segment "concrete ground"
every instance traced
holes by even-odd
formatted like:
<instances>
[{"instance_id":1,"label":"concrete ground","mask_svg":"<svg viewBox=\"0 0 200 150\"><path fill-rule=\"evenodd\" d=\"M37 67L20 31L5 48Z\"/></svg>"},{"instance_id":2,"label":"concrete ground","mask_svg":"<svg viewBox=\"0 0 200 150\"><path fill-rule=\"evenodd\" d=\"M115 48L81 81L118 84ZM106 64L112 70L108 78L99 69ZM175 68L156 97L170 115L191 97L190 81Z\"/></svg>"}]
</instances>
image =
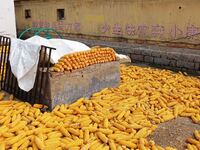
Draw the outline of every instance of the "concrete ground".
<instances>
[{"instance_id":1,"label":"concrete ground","mask_svg":"<svg viewBox=\"0 0 200 150\"><path fill-rule=\"evenodd\" d=\"M191 120L191 119L183 117L179 117L176 119L174 119L164 123L160 124L153 134L150 135L149 139L154 140L156 144L157 144L164 147L168 146L172 146L173 147L178 149L176 150L182 150L186 149L186 142L185 142L188 137L193 137L193 132L196 130L200 130L200 125L198 124L194 124Z\"/></svg>"}]
</instances>

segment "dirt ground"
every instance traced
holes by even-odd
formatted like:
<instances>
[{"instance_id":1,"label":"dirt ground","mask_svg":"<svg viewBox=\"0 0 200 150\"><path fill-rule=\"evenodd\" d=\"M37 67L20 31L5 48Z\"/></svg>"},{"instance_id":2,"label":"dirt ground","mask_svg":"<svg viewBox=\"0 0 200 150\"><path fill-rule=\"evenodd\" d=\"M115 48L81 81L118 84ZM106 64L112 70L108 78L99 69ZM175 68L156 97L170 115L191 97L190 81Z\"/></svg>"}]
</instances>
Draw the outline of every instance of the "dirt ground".
<instances>
[{"instance_id":1,"label":"dirt ground","mask_svg":"<svg viewBox=\"0 0 200 150\"><path fill-rule=\"evenodd\" d=\"M154 140L156 144L157 144L164 147L168 146L172 146L173 147L178 149L176 150L185 150L186 148L186 142L185 142L188 137L193 137L193 134L194 130L200 130L200 125L196 124L194 124L191 120L191 119L183 117L179 117L176 119L174 119L164 123L160 124L154 133L150 135L149 139Z\"/></svg>"}]
</instances>

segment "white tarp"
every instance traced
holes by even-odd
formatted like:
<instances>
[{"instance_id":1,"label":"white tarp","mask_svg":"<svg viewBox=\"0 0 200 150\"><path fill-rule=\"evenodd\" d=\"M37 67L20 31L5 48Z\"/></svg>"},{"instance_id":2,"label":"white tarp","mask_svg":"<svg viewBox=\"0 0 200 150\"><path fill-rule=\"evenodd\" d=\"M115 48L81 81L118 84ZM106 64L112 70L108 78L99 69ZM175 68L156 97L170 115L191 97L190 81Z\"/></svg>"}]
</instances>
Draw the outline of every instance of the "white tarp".
<instances>
[{"instance_id":1,"label":"white tarp","mask_svg":"<svg viewBox=\"0 0 200 150\"><path fill-rule=\"evenodd\" d=\"M36 74L39 58L39 54L41 47L40 45L30 43L19 39L13 38L11 38L11 46L9 58L12 73L13 73L17 79L19 87L25 91L29 91L33 88L35 80Z\"/></svg>"},{"instance_id":2,"label":"white tarp","mask_svg":"<svg viewBox=\"0 0 200 150\"><path fill-rule=\"evenodd\" d=\"M120 54L118 54L116 53L117 60L121 63L128 63L129 62L130 64L131 60L130 57L126 55Z\"/></svg>"},{"instance_id":3,"label":"white tarp","mask_svg":"<svg viewBox=\"0 0 200 150\"><path fill-rule=\"evenodd\" d=\"M88 50L91 49L88 46L82 43L76 41L61 39L49 39L49 40L39 36L34 36L24 41L27 41L31 43L36 44L42 45L54 48L56 48L56 50L52 51L51 56L51 63L57 63L58 61L63 55L72 53L77 52Z\"/></svg>"},{"instance_id":4,"label":"white tarp","mask_svg":"<svg viewBox=\"0 0 200 150\"><path fill-rule=\"evenodd\" d=\"M9 37L16 37L16 26L15 17L14 4L14 0L0 0L0 35L1 35Z\"/></svg>"},{"instance_id":5,"label":"white tarp","mask_svg":"<svg viewBox=\"0 0 200 150\"><path fill-rule=\"evenodd\" d=\"M53 50L51 56L51 62L54 63L58 62L59 58L66 54L68 54L81 51L89 50L90 48L84 44L79 42L69 40L59 39L50 39L50 40L43 38L39 36L35 36L26 40L25 41L13 38L11 40L11 49L10 56L9 58L12 72L15 76L17 79L19 87L23 90L28 92L29 91L33 88L35 80L39 57L39 52L41 48L41 45L56 48L56 50Z\"/></svg>"}]
</instances>

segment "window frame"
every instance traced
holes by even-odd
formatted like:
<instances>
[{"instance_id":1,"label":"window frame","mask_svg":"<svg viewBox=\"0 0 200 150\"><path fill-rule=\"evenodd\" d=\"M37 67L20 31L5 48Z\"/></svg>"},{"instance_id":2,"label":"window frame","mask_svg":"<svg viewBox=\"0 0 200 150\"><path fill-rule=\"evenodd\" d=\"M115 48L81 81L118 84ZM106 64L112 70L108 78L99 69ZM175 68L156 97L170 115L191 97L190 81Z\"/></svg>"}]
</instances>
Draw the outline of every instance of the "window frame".
<instances>
[{"instance_id":1,"label":"window frame","mask_svg":"<svg viewBox=\"0 0 200 150\"><path fill-rule=\"evenodd\" d=\"M31 9L25 9L24 11L25 19L29 19L32 18L31 13Z\"/></svg>"},{"instance_id":2,"label":"window frame","mask_svg":"<svg viewBox=\"0 0 200 150\"><path fill-rule=\"evenodd\" d=\"M65 9L64 8L60 8L58 9L57 10L57 20L60 21L65 20Z\"/></svg>"}]
</instances>

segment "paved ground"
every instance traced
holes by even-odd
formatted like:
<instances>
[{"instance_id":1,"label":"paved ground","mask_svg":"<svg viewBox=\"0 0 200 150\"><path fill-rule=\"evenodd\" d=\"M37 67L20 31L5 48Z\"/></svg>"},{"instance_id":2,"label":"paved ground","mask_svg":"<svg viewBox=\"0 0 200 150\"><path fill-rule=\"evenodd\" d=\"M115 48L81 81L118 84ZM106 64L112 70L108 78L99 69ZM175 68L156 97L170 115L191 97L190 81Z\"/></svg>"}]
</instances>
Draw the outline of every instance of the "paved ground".
<instances>
[{"instance_id":1,"label":"paved ground","mask_svg":"<svg viewBox=\"0 0 200 150\"><path fill-rule=\"evenodd\" d=\"M196 124L194 124L191 120L191 119L183 117L179 117L179 118L171 120L167 122L160 124L159 126L154 133L150 135L149 139L151 139L155 141L155 143L164 147L169 146L171 146L178 149L178 150L182 150L186 149L186 142L185 142L188 137L193 137L193 134L194 130L200 130L200 125Z\"/></svg>"}]
</instances>

